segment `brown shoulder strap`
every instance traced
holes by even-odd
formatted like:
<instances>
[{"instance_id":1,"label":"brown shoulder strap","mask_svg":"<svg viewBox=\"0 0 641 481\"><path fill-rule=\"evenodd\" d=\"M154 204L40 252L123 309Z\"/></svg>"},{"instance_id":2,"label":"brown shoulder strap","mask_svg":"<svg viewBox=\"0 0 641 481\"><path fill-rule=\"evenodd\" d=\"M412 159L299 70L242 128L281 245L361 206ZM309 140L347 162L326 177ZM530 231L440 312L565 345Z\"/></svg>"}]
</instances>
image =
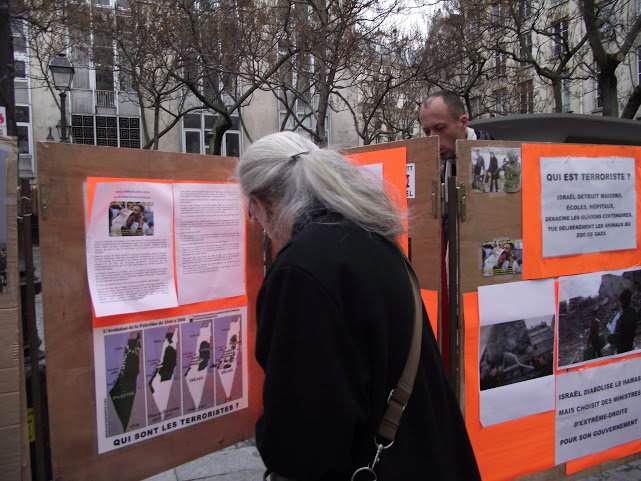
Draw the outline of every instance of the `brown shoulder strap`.
<instances>
[{"instance_id":1,"label":"brown shoulder strap","mask_svg":"<svg viewBox=\"0 0 641 481\"><path fill-rule=\"evenodd\" d=\"M393 389L388 398L388 405L378 430L378 436L390 442L394 440L403 412L412 392L420 357L422 337L422 303L418 279L408 258L402 253L413 289L415 310L413 332L408 357L404 368L397 386Z\"/></svg>"}]
</instances>

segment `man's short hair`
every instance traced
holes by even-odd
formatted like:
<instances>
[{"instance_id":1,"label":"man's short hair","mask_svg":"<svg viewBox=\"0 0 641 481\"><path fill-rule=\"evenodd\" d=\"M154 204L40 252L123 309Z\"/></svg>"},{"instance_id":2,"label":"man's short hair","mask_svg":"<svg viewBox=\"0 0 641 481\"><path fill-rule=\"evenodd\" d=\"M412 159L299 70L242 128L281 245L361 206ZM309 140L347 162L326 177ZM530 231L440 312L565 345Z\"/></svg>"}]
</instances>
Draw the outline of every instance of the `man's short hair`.
<instances>
[{"instance_id":1,"label":"man's short hair","mask_svg":"<svg viewBox=\"0 0 641 481\"><path fill-rule=\"evenodd\" d=\"M444 102L447 106L450 113L455 119L459 119L461 116L465 115L465 106L463 102L460 98L455 92L448 90L440 90L429 95L423 102L423 106L427 107L431 100L437 97L442 98Z\"/></svg>"}]
</instances>

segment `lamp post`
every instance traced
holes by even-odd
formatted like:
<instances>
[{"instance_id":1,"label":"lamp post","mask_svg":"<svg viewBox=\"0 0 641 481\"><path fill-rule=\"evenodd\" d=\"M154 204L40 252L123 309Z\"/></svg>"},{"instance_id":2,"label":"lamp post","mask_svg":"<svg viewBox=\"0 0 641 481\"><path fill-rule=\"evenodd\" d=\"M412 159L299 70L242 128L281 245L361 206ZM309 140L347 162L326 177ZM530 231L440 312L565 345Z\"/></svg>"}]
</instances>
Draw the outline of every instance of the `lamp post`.
<instances>
[{"instance_id":1,"label":"lamp post","mask_svg":"<svg viewBox=\"0 0 641 481\"><path fill-rule=\"evenodd\" d=\"M66 92L70 90L72 80L74 73L74 69L67 58L65 54L59 52L49 65L49 69L52 74L54 86L60 93L61 126L60 141L63 142L68 142L66 128Z\"/></svg>"}]
</instances>

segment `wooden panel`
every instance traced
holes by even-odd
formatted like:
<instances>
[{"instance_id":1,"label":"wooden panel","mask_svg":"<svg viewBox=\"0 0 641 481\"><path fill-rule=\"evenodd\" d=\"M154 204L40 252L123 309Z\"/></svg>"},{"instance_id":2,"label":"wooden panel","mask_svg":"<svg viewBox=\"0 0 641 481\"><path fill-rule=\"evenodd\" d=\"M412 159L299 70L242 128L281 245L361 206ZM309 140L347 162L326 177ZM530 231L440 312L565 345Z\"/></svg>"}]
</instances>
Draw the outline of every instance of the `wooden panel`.
<instances>
[{"instance_id":1,"label":"wooden panel","mask_svg":"<svg viewBox=\"0 0 641 481\"><path fill-rule=\"evenodd\" d=\"M457 141L457 177L459 186L465 183L466 207L466 221L459 221L460 293L475 292L478 286L497 284L521 280L521 274L482 277L482 251L481 246L483 241L507 239L522 239L521 216L521 192L511 193L477 193L472 191L472 169L471 152L478 147L487 147L488 144L496 148L514 148L520 150L520 142L494 141Z\"/></svg>"},{"instance_id":2,"label":"wooden panel","mask_svg":"<svg viewBox=\"0 0 641 481\"><path fill-rule=\"evenodd\" d=\"M263 274L262 233L257 223L247 224L247 291L249 303L248 313L249 409L197 424L135 444L99 455L97 448L93 345L91 306L86 274L84 187L85 177L119 177L126 178L201 181L230 181L238 159L234 158L54 143L38 143L40 202L40 239L44 324L46 343L49 422L54 480L139 480L254 436L254 422L262 409L261 394L263 375L254 358L256 323L253 307Z\"/></svg>"}]
</instances>

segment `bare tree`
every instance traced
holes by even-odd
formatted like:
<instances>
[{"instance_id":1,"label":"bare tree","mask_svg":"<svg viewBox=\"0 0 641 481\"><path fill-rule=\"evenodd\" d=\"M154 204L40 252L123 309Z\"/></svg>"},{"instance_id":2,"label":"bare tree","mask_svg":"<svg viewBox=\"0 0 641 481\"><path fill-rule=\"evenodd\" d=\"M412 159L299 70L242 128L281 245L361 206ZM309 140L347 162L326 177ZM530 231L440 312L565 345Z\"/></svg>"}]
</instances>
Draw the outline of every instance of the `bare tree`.
<instances>
[{"instance_id":1,"label":"bare tree","mask_svg":"<svg viewBox=\"0 0 641 481\"><path fill-rule=\"evenodd\" d=\"M499 34L493 48L497 55L503 55L512 60L512 73L522 78L527 68L533 70L544 83L551 86L553 94L555 112L563 112L563 90L568 91L570 83L586 78L582 70L586 60L587 50L585 46L588 36L579 29L570 27L578 23L578 12L565 6L550 9L549 2L542 0L521 0L513 2L503 2L500 14L491 16L492 28Z\"/></svg>"},{"instance_id":2,"label":"bare tree","mask_svg":"<svg viewBox=\"0 0 641 481\"><path fill-rule=\"evenodd\" d=\"M619 116L617 67L621 64L629 53L641 31L641 15L638 9L635 10L630 1L620 0L607 0L599 2L592 0L580 0L579 3L587 34L589 43L597 68L597 79L602 101L602 112L604 116ZM624 110L624 115L631 119L641 102L638 86L629 99L630 103Z\"/></svg>"},{"instance_id":3,"label":"bare tree","mask_svg":"<svg viewBox=\"0 0 641 481\"><path fill-rule=\"evenodd\" d=\"M292 44L299 50L295 57L283 64L276 79L269 86L278 100L281 110L281 128L306 132L318 145L326 145L328 140L327 125L328 112L347 108L345 102L362 72L362 63L358 61L367 44L374 41L383 24L394 13L399 12L400 1L383 2L376 0L303 0L296 3L282 1L277 8L279 21L282 26L280 33L281 48L289 48Z\"/></svg>"},{"instance_id":4,"label":"bare tree","mask_svg":"<svg viewBox=\"0 0 641 481\"><path fill-rule=\"evenodd\" d=\"M474 109L472 103L473 98L479 96L479 87L490 75L492 53L488 39L484 34L482 20L487 4L476 1L449 0L442 3L441 8L431 20L426 38L421 69L421 76L424 81L426 93L433 90L447 89L455 92L463 99L471 118L490 112L490 96L485 93Z\"/></svg>"},{"instance_id":5,"label":"bare tree","mask_svg":"<svg viewBox=\"0 0 641 481\"><path fill-rule=\"evenodd\" d=\"M220 155L224 133L232 126L232 115L242 117L242 108L248 104L253 93L265 86L282 65L297 51L295 45L284 51L278 49L278 25L274 20L270 7L261 2L243 0L236 2L215 2L175 1L175 7L179 12L180 24L172 42L177 64L171 75L185 86L199 105L214 112L216 116L209 143L209 153Z\"/></svg>"},{"instance_id":6,"label":"bare tree","mask_svg":"<svg viewBox=\"0 0 641 481\"><path fill-rule=\"evenodd\" d=\"M417 81L419 60L417 42L422 39L420 33L415 30L400 34L395 26L391 26L386 30L381 30L372 41L365 42L353 62L359 66L355 69L361 73L348 97L342 90L336 93L353 117L357 132L365 145L377 141L393 141L412 137L418 116L418 108L421 88L417 89Z\"/></svg>"}]
</instances>

